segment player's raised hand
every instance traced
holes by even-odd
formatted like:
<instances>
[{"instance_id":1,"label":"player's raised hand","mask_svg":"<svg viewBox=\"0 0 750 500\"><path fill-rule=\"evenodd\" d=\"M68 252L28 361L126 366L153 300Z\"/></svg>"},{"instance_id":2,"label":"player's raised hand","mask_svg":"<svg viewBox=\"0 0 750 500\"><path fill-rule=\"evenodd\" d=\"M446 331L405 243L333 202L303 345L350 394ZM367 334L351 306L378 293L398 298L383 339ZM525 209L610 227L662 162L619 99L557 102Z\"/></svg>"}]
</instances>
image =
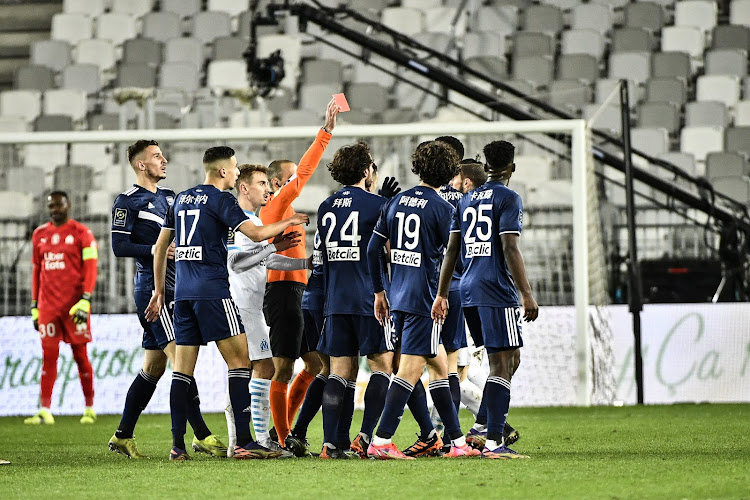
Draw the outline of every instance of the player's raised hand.
<instances>
[{"instance_id":1,"label":"player's raised hand","mask_svg":"<svg viewBox=\"0 0 750 500\"><path fill-rule=\"evenodd\" d=\"M292 225L300 225L305 224L305 225L309 224L309 216L303 213L296 213L289 219L292 223Z\"/></svg>"},{"instance_id":2,"label":"player's raised hand","mask_svg":"<svg viewBox=\"0 0 750 500\"><path fill-rule=\"evenodd\" d=\"M393 177L385 177L381 187L378 191L379 195L390 199L401 191L398 181Z\"/></svg>"},{"instance_id":3,"label":"player's raised hand","mask_svg":"<svg viewBox=\"0 0 750 500\"><path fill-rule=\"evenodd\" d=\"M155 293L152 297L145 311L145 317L147 321L151 322L155 322L159 317L162 308L164 303L164 299L163 295L159 293Z\"/></svg>"},{"instance_id":4,"label":"player's raised hand","mask_svg":"<svg viewBox=\"0 0 750 500\"><path fill-rule=\"evenodd\" d=\"M380 291L382 292L375 293L374 308L374 314L379 323L384 326L386 319L390 317L390 308L388 300L386 296L385 291Z\"/></svg>"},{"instance_id":5,"label":"player's raised hand","mask_svg":"<svg viewBox=\"0 0 750 500\"><path fill-rule=\"evenodd\" d=\"M286 233L279 235L272 240L272 242L276 248L277 252L286 250L293 247L298 246L301 242L301 233L297 231L291 231L293 232Z\"/></svg>"},{"instance_id":6,"label":"player's raised hand","mask_svg":"<svg viewBox=\"0 0 750 500\"><path fill-rule=\"evenodd\" d=\"M433 303L431 311L431 316L433 320L439 324L443 324L444 321L447 316L448 312L449 306L448 300L444 297L437 295Z\"/></svg>"},{"instance_id":7,"label":"player's raised hand","mask_svg":"<svg viewBox=\"0 0 750 500\"><path fill-rule=\"evenodd\" d=\"M174 260L175 256L176 241L172 241L167 250L167 259L172 260Z\"/></svg>"},{"instance_id":8,"label":"player's raised hand","mask_svg":"<svg viewBox=\"0 0 750 500\"><path fill-rule=\"evenodd\" d=\"M329 102L327 106L326 114L325 123L323 127L327 132L331 133L336 125L336 118L339 112L339 107L336 103L335 99L332 98Z\"/></svg>"},{"instance_id":9,"label":"player's raised hand","mask_svg":"<svg viewBox=\"0 0 750 500\"><path fill-rule=\"evenodd\" d=\"M530 295L522 296L522 305L524 309L524 320L528 322L536 320L538 316L538 305L536 301L533 296L529 294Z\"/></svg>"}]
</instances>

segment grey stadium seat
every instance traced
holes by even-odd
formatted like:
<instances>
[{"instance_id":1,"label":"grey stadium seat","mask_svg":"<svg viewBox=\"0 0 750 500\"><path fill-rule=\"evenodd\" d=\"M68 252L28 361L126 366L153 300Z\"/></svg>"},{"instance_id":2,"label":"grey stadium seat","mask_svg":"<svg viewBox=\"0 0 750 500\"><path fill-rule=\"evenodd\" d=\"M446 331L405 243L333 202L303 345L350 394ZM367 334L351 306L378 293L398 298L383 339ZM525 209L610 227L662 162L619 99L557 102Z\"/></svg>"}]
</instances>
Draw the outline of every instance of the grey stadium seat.
<instances>
[{"instance_id":1,"label":"grey stadium seat","mask_svg":"<svg viewBox=\"0 0 750 500\"><path fill-rule=\"evenodd\" d=\"M199 39L190 37L182 37L168 40L165 44L164 57L165 62L188 62L194 64L197 68L202 68L204 64L203 44Z\"/></svg>"},{"instance_id":2,"label":"grey stadium seat","mask_svg":"<svg viewBox=\"0 0 750 500\"><path fill-rule=\"evenodd\" d=\"M141 35L142 37L158 41L163 43L170 39L181 36L182 32L181 20L178 14L171 12L150 12L145 15L142 20L142 28Z\"/></svg>"},{"instance_id":3,"label":"grey stadium seat","mask_svg":"<svg viewBox=\"0 0 750 500\"><path fill-rule=\"evenodd\" d=\"M750 126L743 126L741 127L733 127L726 129L725 136L725 151L742 153L749 157L750 157Z\"/></svg>"},{"instance_id":4,"label":"grey stadium seat","mask_svg":"<svg viewBox=\"0 0 750 500\"><path fill-rule=\"evenodd\" d=\"M593 93L590 84L576 80L556 80L551 82L549 89L549 102L556 107L564 109L578 115L586 104L591 102Z\"/></svg>"},{"instance_id":5,"label":"grey stadium seat","mask_svg":"<svg viewBox=\"0 0 750 500\"><path fill-rule=\"evenodd\" d=\"M60 71L71 62L71 56L72 50L71 46L68 42L61 40L43 40L32 43L30 50L30 64L46 66L56 71Z\"/></svg>"},{"instance_id":6,"label":"grey stadium seat","mask_svg":"<svg viewBox=\"0 0 750 500\"><path fill-rule=\"evenodd\" d=\"M477 31L492 31L504 36L510 35L516 31L518 24L518 7L505 5L503 6L485 6L478 9L476 17L476 26L472 27Z\"/></svg>"},{"instance_id":7,"label":"grey stadium seat","mask_svg":"<svg viewBox=\"0 0 750 500\"><path fill-rule=\"evenodd\" d=\"M162 44L158 41L147 38L136 38L127 40L123 44L123 55L122 62L129 64L144 64L157 67L162 63Z\"/></svg>"},{"instance_id":8,"label":"grey stadium seat","mask_svg":"<svg viewBox=\"0 0 750 500\"><path fill-rule=\"evenodd\" d=\"M657 52L653 54L652 63L652 77L656 78L671 77L679 78L687 82L690 78L692 72L690 60L690 56L686 53L682 52Z\"/></svg>"},{"instance_id":9,"label":"grey stadium seat","mask_svg":"<svg viewBox=\"0 0 750 500\"><path fill-rule=\"evenodd\" d=\"M505 53L505 38L497 33L491 32L471 32L465 34L463 38L463 57L466 59L476 56L488 56L503 57Z\"/></svg>"},{"instance_id":10,"label":"grey stadium seat","mask_svg":"<svg viewBox=\"0 0 750 500\"><path fill-rule=\"evenodd\" d=\"M87 193L93 189L93 181L94 175L93 168L87 165L60 165L55 168L54 173L54 184L55 188L71 193L76 193L83 194Z\"/></svg>"},{"instance_id":11,"label":"grey stadium seat","mask_svg":"<svg viewBox=\"0 0 750 500\"><path fill-rule=\"evenodd\" d=\"M161 11L170 12L177 14L181 18L190 18L200 11L202 0L161 0Z\"/></svg>"},{"instance_id":12,"label":"grey stadium seat","mask_svg":"<svg viewBox=\"0 0 750 500\"><path fill-rule=\"evenodd\" d=\"M654 38L652 33L648 29L637 27L624 27L614 31L612 35L612 52L649 51L653 51L654 47Z\"/></svg>"},{"instance_id":13,"label":"grey stadium seat","mask_svg":"<svg viewBox=\"0 0 750 500\"><path fill-rule=\"evenodd\" d=\"M54 76L53 70L46 66L34 65L20 66L14 73L14 89L23 90L35 90L44 91L55 87Z\"/></svg>"},{"instance_id":14,"label":"grey stadium seat","mask_svg":"<svg viewBox=\"0 0 750 500\"><path fill-rule=\"evenodd\" d=\"M646 128L639 127L631 129L631 141L634 149L651 156L656 156L669 150L669 142L667 129L661 128Z\"/></svg>"},{"instance_id":15,"label":"grey stadium seat","mask_svg":"<svg viewBox=\"0 0 750 500\"><path fill-rule=\"evenodd\" d=\"M525 31L546 33L555 36L562 31L564 25L562 12L559 8L549 5L532 5L525 9L523 27Z\"/></svg>"},{"instance_id":16,"label":"grey stadium seat","mask_svg":"<svg viewBox=\"0 0 750 500\"><path fill-rule=\"evenodd\" d=\"M205 44L211 43L217 38L231 35L231 20L229 15L223 12L199 12L193 16L193 21L192 36L200 40Z\"/></svg>"},{"instance_id":17,"label":"grey stadium seat","mask_svg":"<svg viewBox=\"0 0 750 500\"><path fill-rule=\"evenodd\" d=\"M694 156L692 154L680 152L667 152L656 156L660 159L670 163L680 168L691 175L695 175L696 171L696 164Z\"/></svg>"},{"instance_id":18,"label":"grey stadium seat","mask_svg":"<svg viewBox=\"0 0 750 500\"><path fill-rule=\"evenodd\" d=\"M714 28L712 36L712 49L737 49L750 51L750 27L735 25L719 25Z\"/></svg>"},{"instance_id":19,"label":"grey stadium seat","mask_svg":"<svg viewBox=\"0 0 750 500\"><path fill-rule=\"evenodd\" d=\"M747 182L743 177L725 177L714 180L712 183L715 191L735 200L743 204L747 204L750 199L750 187Z\"/></svg>"},{"instance_id":20,"label":"grey stadium seat","mask_svg":"<svg viewBox=\"0 0 750 500\"><path fill-rule=\"evenodd\" d=\"M89 96L97 93L102 89L101 74L99 67L93 64L75 64L67 67L63 70L61 80L61 88L78 88L84 90Z\"/></svg>"},{"instance_id":21,"label":"grey stadium seat","mask_svg":"<svg viewBox=\"0 0 750 500\"><path fill-rule=\"evenodd\" d=\"M553 79L554 67L554 59L550 56L531 56L527 57L520 57L515 60L513 66L513 78L517 80L524 80L530 82L537 87L547 85Z\"/></svg>"},{"instance_id":22,"label":"grey stadium seat","mask_svg":"<svg viewBox=\"0 0 750 500\"><path fill-rule=\"evenodd\" d=\"M593 30L565 30L561 36L561 54L588 54L594 56L598 60L602 59L606 44L601 34Z\"/></svg>"},{"instance_id":23,"label":"grey stadium seat","mask_svg":"<svg viewBox=\"0 0 750 500\"><path fill-rule=\"evenodd\" d=\"M555 47L551 36L547 34L539 32L529 32L523 31L515 34L513 38L513 56L517 58L520 57L535 56L554 55Z\"/></svg>"},{"instance_id":24,"label":"grey stadium seat","mask_svg":"<svg viewBox=\"0 0 750 500\"><path fill-rule=\"evenodd\" d=\"M716 179L724 177L740 177L748 174L748 161L744 155L732 152L714 152L708 154L706 158L706 176L710 179Z\"/></svg>"},{"instance_id":25,"label":"grey stadium seat","mask_svg":"<svg viewBox=\"0 0 750 500\"><path fill-rule=\"evenodd\" d=\"M597 112L598 114L596 119L593 123L593 129L602 130L617 135L621 134L622 128L622 124L620 108L612 105L605 106L604 108L601 108L601 104L589 104L584 107L583 117L589 121Z\"/></svg>"},{"instance_id":26,"label":"grey stadium seat","mask_svg":"<svg viewBox=\"0 0 750 500\"><path fill-rule=\"evenodd\" d=\"M333 83L341 83L343 80L343 72L342 65L339 61L326 59L314 59L303 62L302 75L304 84Z\"/></svg>"},{"instance_id":27,"label":"grey stadium seat","mask_svg":"<svg viewBox=\"0 0 750 500\"><path fill-rule=\"evenodd\" d=\"M375 83L352 83L347 88L347 93L348 99L353 109L356 109L371 113L380 113L388 108L388 97L389 93L387 88Z\"/></svg>"},{"instance_id":28,"label":"grey stadium seat","mask_svg":"<svg viewBox=\"0 0 750 500\"><path fill-rule=\"evenodd\" d=\"M611 31L613 23L613 14L612 10L609 6L593 3L585 4L581 3L574 8L572 14L572 28L577 29L593 29L603 35Z\"/></svg>"},{"instance_id":29,"label":"grey stadium seat","mask_svg":"<svg viewBox=\"0 0 750 500\"><path fill-rule=\"evenodd\" d=\"M200 88L200 74L198 68L191 63L183 62L169 62L162 65L160 70L159 83L159 88L179 88L186 92L194 92Z\"/></svg>"},{"instance_id":30,"label":"grey stadium seat","mask_svg":"<svg viewBox=\"0 0 750 500\"><path fill-rule=\"evenodd\" d=\"M664 25L664 12L661 6L652 2L634 2L625 6L625 26L644 28L654 33L659 33Z\"/></svg>"},{"instance_id":31,"label":"grey stadium seat","mask_svg":"<svg viewBox=\"0 0 750 500\"><path fill-rule=\"evenodd\" d=\"M729 113L726 107L723 103L715 101L704 101L700 102L691 102L686 104L685 109L685 126L700 126L723 127L727 126L730 118Z\"/></svg>"},{"instance_id":32,"label":"grey stadium seat","mask_svg":"<svg viewBox=\"0 0 750 500\"><path fill-rule=\"evenodd\" d=\"M609 78L626 78L642 84L648 79L651 73L651 52L625 52L623 53L615 53L610 56L609 63Z\"/></svg>"},{"instance_id":33,"label":"grey stadium seat","mask_svg":"<svg viewBox=\"0 0 750 500\"><path fill-rule=\"evenodd\" d=\"M747 50L742 49L717 49L706 52L705 56L705 74L712 75L720 74L729 75L735 75L739 77L743 77L747 75L748 69L748 54Z\"/></svg>"},{"instance_id":34,"label":"grey stadium seat","mask_svg":"<svg viewBox=\"0 0 750 500\"><path fill-rule=\"evenodd\" d=\"M213 60L234 60L243 58L243 54L248 47L248 41L240 37L226 36L228 37L220 37L215 40L213 46Z\"/></svg>"},{"instance_id":35,"label":"grey stadium seat","mask_svg":"<svg viewBox=\"0 0 750 500\"><path fill-rule=\"evenodd\" d=\"M599 78L599 66L595 57L587 54L569 54L559 56L557 67L558 69L558 79L578 79L591 83L595 81Z\"/></svg>"},{"instance_id":36,"label":"grey stadium seat","mask_svg":"<svg viewBox=\"0 0 750 500\"><path fill-rule=\"evenodd\" d=\"M687 95L686 82L678 78L651 78L646 83L646 100L649 102L669 102L681 107L686 103Z\"/></svg>"},{"instance_id":37,"label":"grey stadium seat","mask_svg":"<svg viewBox=\"0 0 750 500\"><path fill-rule=\"evenodd\" d=\"M116 86L122 88L128 87L151 88L156 86L156 68L145 64L131 64L123 63L118 67L117 76L117 81Z\"/></svg>"},{"instance_id":38,"label":"grey stadium seat","mask_svg":"<svg viewBox=\"0 0 750 500\"><path fill-rule=\"evenodd\" d=\"M464 62L468 67L492 78L498 80L507 78L507 60L502 56L494 56L486 55L484 56L476 56L465 59Z\"/></svg>"},{"instance_id":39,"label":"grey stadium seat","mask_svg":"<svg viewBox=\"0 0 750 500\"><path fill-rule=\"evenodd\" d=\"M638 126L649 128L666 128L670 134L674 135L680 127L680 119L678 107L672 103L662 102L645 102L640 105L638 109Z\"/></svg>"},{"instance_id":40,"label":"grey stadium seat","mask_svg":"<svg viewBox=\"0 0 750 500\"><path fill-rule=\"evenodd\" d=\"M34 131L71 131L74 129L73 124L73 120L70 116L64 115L41 115L34 120Z\"/></svg>"},{"instance_id":41,"label":"grey stadium seat","mask_svg":"<svg viewBox=\"0 0 750 500\"><path fill-rule=\"evenodd\" d=\"M119 115L114 113L102 113L100 114L93 114L89 116L89 123L88 130L120 130L119 121Z\"/></svg>"}]
</instances>

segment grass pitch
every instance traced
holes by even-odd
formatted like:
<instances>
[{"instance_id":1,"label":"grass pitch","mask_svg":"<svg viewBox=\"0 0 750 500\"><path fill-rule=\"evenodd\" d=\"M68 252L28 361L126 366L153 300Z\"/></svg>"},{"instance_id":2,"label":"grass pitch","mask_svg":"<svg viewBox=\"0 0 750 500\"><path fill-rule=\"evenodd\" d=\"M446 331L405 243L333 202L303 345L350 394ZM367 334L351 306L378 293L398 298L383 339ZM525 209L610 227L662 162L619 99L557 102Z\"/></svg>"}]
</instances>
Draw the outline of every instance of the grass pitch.
<instances>
[{"instance_id":1,"label":"grass pitch","mask_svg":"<svg viewBox=\"0 0 750 500\"><path fill-rule=\"evenodd\" d=\"M513 448L532 457L528 460L501 461L433 458L410 462L388 461L295 459L260 461L234 461L193 454L193 462L169 463L167 459L171 444L169 415L143 415L135 432L140 449L152 458L138 462L108 451L107 442L119 422L118 416L101 416L93 426L82 426L76 417L58 417L55 426L25 427L22 418L0 418L0 458L13 462L0 468L0 498L229 498L233 497L302 498L535 498L676 498L750 498L750 405L682 405L665 406L588 408L512 408L510 421L523 436ZM407 412L394 440L402 448L412 444L417 427ZM223 414L206 415L209 427L220 435L227 435ZM320 416L310 428L311 448L319 449L322 437ZM460 416L465 430L471 425L471 415L464 410ZM361 412L356 412L352 429L358 429Z\"/></svg>"}]
</instances>

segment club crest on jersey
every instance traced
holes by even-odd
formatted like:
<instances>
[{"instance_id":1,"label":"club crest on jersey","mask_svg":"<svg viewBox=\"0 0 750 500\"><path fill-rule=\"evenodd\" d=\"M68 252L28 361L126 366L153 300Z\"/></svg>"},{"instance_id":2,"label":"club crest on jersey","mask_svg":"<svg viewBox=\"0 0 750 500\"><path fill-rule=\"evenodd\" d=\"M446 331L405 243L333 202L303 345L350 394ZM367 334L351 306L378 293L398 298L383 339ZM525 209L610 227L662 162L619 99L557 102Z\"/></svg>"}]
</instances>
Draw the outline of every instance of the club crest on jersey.
<instances>
[{"instance_id":1,"label":"club crest on jersey","mask_svg":"<svg viewBox=\"0 0 750 500\"><path fill-rule=\"evenodd\" d=\"M67 235L65 239L65 244L67 244L69 245L74 243L74 239L73 235Z\"/></svg>"},{"instance_id":2,"label":"club crest on jersey","mask_svg":"<svg viewBox=\"0 0 750 500\"><path fill-rule=\"evenodd\" d=\"M117 208L114 213L113 226L117 226L124 227L126 222L127 216L127 209L121 208Z\"/></svg>"},{"instance_id":3,"label":"club crest on jersey","mask_svg":"<svg viewBox=\"0 0 750 500\"><path fill-rule=\"evenodd\" d=\"M175 247L175 261L202 261L202 246L187 246L185 247Z\"/></svg>"},{"instance_id":4,"label":"club crest on jersey","mask_svg":"<svg viewBox=\"0 0 750 500\"><path fill-rule=\"evenodd\" d=\"M54 245L56 245L59 243L60 239L60 235L58 234L54 234L51 239L51 243Z\"/></svg>"}]
</instances>

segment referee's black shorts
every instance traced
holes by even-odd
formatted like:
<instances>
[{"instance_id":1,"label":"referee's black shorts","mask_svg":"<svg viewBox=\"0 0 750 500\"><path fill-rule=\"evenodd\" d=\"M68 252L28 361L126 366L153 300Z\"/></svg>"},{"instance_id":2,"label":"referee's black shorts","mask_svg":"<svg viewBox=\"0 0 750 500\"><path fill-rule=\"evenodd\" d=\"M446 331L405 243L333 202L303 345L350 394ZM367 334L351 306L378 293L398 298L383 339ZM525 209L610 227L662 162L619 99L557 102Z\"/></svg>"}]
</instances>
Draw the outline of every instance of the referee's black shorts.
<instances>
[{"instance_id":1,"label":"referee's black shorts","mask_svg":"<svg viewBox=\"0 0 750 500\"><path fill-rule=\"evenodd\" d=\"M266 321L270 328L269 334L272 353L274 357L283 357L295 359L308 352L315 351L316 345L309 346L304 335L304 320L301 307L302 297L306 287L302 283L290 281L267 282L265 292L263 310Z\"/></svg>"}]
</instances>

